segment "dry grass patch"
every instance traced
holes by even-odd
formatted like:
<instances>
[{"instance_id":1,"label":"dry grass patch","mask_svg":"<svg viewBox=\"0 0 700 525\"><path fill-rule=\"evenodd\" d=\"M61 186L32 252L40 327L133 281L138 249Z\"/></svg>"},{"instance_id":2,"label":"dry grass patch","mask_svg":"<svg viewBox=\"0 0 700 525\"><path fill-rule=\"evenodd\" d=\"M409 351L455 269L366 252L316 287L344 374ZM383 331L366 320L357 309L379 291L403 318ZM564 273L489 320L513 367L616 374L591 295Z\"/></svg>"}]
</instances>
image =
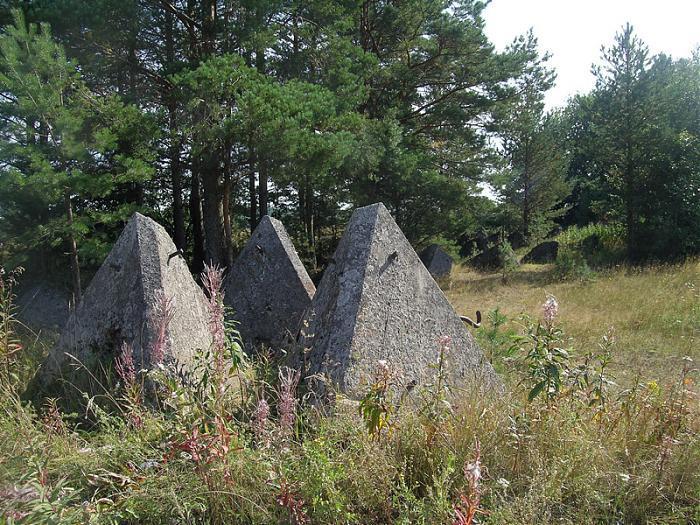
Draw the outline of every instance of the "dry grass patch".
<instances>
[{"instance_id":1,"label":"dry grass patch","mask_svg":"<svg viewBox=\"0 0 700 525\"><path fill-rule=\"evenodd\" d=\"M656 266L642 269L620 268L599 274L592 281L568 282L557 279L552 265L524 265L504 284L499 273L482 274L464 267L456 268L447 295L458 312L471 316L478 308L484 315L495 307L508 316L512 327L521 313L537 314L548 293L556 296L560 304L560 321L563 328L575 341L575 347L582 350L593 348L610 327L614 328L617 340L613 370L620 379L628 379L639 373L646 377L665 379L675 378L682 365L682 357L689 356L695 360L700 359L700 262L694 261L683 264Z\"/></svg>"}]
</instances>

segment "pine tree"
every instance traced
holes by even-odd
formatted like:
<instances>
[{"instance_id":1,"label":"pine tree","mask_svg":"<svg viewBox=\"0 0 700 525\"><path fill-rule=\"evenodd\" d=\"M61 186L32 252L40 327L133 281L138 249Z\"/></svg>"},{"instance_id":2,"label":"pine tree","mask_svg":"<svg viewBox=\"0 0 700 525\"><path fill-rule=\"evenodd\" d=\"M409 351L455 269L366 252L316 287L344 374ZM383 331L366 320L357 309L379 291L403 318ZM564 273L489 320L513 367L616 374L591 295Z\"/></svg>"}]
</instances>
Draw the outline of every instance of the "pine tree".
<instances>
[{"instance_id":1,"label":"pine tree","mask_svg":"<svg viewBox=\"0 0 700 525\"><path fill-rule=\"evenodd\" d=\"M553 86L555 75L546 65L549 56L538 57L537 38L530 32L513 43L513 51L531 57L526 64L524 71L515 81L516 91L514 98L503 105L497 127L501 141L501 150L509 165L495 179L494 184L504 198L504 205L513 211L517 210L517 215L512 221L528 240L533 233L533 224L540 224L540 235L545 234L551 229L551 218L562 211L555 209L569 193L569 188L565 180L567 159L561 139L562 117L558 113L544 114L544 98L546 91Z\"/></svg>"},{"instance_id":2,"label":"pine tree","mask_svg":"<svg viewBox=\"0 0 700 525\"><path fill-rule=\"evenodd\" d=\"M83 238L97 222L109 222L124 214L126 210L115 209L101 210L100 202L125 185L146 179L150 174L148 147L140 140L153 131L141 113L111 97L98 97L88 89L74 64L68 60L62 47L53 41L47 25L26 24L21 11L14 11L14 25L6 27L0 38L0 89L2 93L0 135L0 157L3 167L0 171L3 226L28 249L51 249L63 240L68 249L75 300L79 300L81 293L79 247Z\"/></svg>"}]
</instances>

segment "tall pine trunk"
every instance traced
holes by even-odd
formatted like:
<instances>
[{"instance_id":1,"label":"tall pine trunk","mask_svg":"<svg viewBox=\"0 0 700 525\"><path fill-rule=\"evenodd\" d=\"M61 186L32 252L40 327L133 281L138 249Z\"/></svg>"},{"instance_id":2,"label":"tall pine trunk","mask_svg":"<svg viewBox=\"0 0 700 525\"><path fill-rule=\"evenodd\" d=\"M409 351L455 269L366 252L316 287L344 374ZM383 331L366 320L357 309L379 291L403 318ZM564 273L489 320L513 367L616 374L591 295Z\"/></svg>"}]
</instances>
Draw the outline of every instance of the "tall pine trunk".
<instances>
[{"instance_id":1,"label":"tall pine trunk","mask_svg":"<svg viewBox=\"0 0 700 525\"><path fill-rule=\"evenodd\" d=\"M223 203L222 201L225 239L225 243L226 265L230 267L233 262L232 228L231 217L231 206L230 202L232 190L232 177L231 145L227 142L224 154L224 172L223 195Z\"/></svg>"},{"instance_id":2,"label":"tall pine trunk","mask_svg":"<svg viewBox=\"0 0 700 525\"><path fill-rule=\"evenodd\" d=\"M259 217L261 218L268 214L268 178L267 163L264 161L259 161L259 179L258 183L259 203Z\"/></svg>"},{"instance_id":3,"label":"tall pine trunk","mask_svg":"<svg viewBox=\"0 0 700 525\"><path fill-rule=\"evenodd\" d=\"M191 182L190 203L190 219L192 227L192 235L193 247L191 269L197 275L203 271L204 267L204 233L202 220L201 197L199 177L198 163L193 159Z\"/></svg>"},{"instance_id":4,"label":"tall pine trunk","mask_svg":"<svg viewBox=\"0 0 700 525\"><path fill-rule=\"evenodd\" d=\"M77 244L73 230L73 212L70 194L67 188L64 193L64 202L68 228L67 241L69 248L70 263L74 298L74 305L77 307L81 300L82 294L80 269L77 248Z\"/></svg>"},{"instance_id":5,"label":"tall pine trunk","mask_svg":"<svg viewBox=\"0 0 700 525\"><path fill-rule=\"evenodd\" d=\"M184 251L187 245L182 187L182 164L180 160L181 146L178 136L177 105L172 88L164 88L163 97L167 100L168 118L168 124L170 135L169 156L170 160L171 180L173 196L172 210L173 218L174 240L177 248ZM173 30L173 14L166 10L165 17L165 37L166 61L168 68L175 63L175 54Z\"/></svg>"},{"instance_id":6,"label":"tall pine trunk","mask_svg":"<svg viewBox=\"0 0 700 525\"><path fill-rule=\"evenodd\" d=\"M205 234L205 259L207 263L222 266L226 266L226 247L224 226L223 203L221 180L220 153L219 149L208 149L203 141L199 141L203 147L201 152L201 177L203 193L203 222ZM208 59L215 50L217 11L217 0L207 0L202 3L202 60ZM207 115L202 115L203 120Z\"/></svg>"}]
</instances>

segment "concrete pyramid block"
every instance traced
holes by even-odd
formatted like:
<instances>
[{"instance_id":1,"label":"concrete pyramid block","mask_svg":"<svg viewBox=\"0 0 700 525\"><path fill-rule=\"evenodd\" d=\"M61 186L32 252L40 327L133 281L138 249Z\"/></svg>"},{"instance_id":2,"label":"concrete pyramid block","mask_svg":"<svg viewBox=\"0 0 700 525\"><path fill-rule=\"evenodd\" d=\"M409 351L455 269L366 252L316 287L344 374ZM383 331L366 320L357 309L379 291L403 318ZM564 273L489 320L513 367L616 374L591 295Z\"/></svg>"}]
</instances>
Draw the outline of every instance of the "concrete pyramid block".
<instances>
[{"instance_id":1,"label":"concrete pyramid block","mask_svg":"<svg viewBox=\"0 0 700 525\"><path fill-rule=\"evenodd\" d=\"M451 383L456 386L473 383L487 391L502 384L480 349L383 204L379 203L355 210L333 257L320 282L299 341L304 354L302 364L305 377L325 376L339 389L352 397L364 394L363 381L372 377L379 360L384 360L393 368L401 372L406 383L414 382L419 386L434 378L435 370L430 365L437 361L441 338L448 336L451 342L447 359ZM315 382L311 387L318 393L324 388Z\"/></svg>"},{"instance_id":2,"label":"concrete pyramid block","mask_svg":"<svg viewBox=\"0 0 700 525\"><path fill-rule=\"evenodd\" d=\"M421 260L431 275L436 279L441 279L449 277L452 269L453 261L452 257L445 252L438 244L432 244L421 252L420 257Z\"/></svg>"},{"instance_id":3,"label":"concrete pyramid block","mask_svg":"<svg viewBox=\"0 0 700 525\"><path fill-rule=\"evenodd\" d=\"M106 259L92 280L77 308L70 316L56 346L52 350L37 375L35 382L49 383L59 374L64 375L68 364L74 362L65 353L75 356L90 369L98 365L109 368L125 342L132 346L135 366L148 368L152 366L150 352L157 335L157 324L154 319L159 293L171 301L172 315L166 334L164 362L187 366L198 349L207 349L211 342L208 326L208 312L204 294L192 277L184 260L177 252L175 245L163 227L139 213L135 213L128 222Z\"/></svg>"},{"instance_id":4,"label":"concrete pyramid block","mask_svg":"<svg viewBox=\"0 0 700 525\"><path fill-rule=\"evenodd\" d=\"M232 307L244 345L250 351L261 342L275 349L282 348L296 337L301 319L310 305L315 291L315 286L306 271L282 223L268 216L264 216L229 271L224 284L226 306Z\"/></svg>"}]
</instances>

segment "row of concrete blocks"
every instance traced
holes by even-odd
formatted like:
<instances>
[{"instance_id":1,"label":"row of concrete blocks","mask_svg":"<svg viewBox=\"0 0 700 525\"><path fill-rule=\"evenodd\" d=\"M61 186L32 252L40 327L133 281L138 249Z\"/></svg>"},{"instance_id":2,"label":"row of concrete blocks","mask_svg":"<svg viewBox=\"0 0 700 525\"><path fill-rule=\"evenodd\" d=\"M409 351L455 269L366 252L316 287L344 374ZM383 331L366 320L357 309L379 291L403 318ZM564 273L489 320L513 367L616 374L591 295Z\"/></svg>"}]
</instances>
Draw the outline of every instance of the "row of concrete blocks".
<instances>
[{"instance_id":1,"label":"row of concrete blocks","mask_svg":"<svg viewBox=\"0 0 700 525\"><path fill-rule=\"evenodd\" d=\"M224 280L224 303L232 309L243 341L249 353L264 345L288 364L302 371L302 377L324 378L324 383L353 397L359 395L380 361L395 370L407 385L425 384L434 378L434 364L441 350L447 357L449 375L454 385L475 384L486 389L501 385L490 364L385 207L381 203L356 209L316 290L280 221L264 216ZM79 306L70 316L58 342L36 376L40 384L51 384L71 362L104 363L114 359L125 341L131 346L137 366L152 367L150 352L158 336L158 306L161 296L170 300L172 314L166 335L165 360L186 368L191 364L197 349L207 349L211 343L206 296L197 285L166 231L159 224L137 213L130 220L88 288Z\"/></svg>"}]
</instances>

